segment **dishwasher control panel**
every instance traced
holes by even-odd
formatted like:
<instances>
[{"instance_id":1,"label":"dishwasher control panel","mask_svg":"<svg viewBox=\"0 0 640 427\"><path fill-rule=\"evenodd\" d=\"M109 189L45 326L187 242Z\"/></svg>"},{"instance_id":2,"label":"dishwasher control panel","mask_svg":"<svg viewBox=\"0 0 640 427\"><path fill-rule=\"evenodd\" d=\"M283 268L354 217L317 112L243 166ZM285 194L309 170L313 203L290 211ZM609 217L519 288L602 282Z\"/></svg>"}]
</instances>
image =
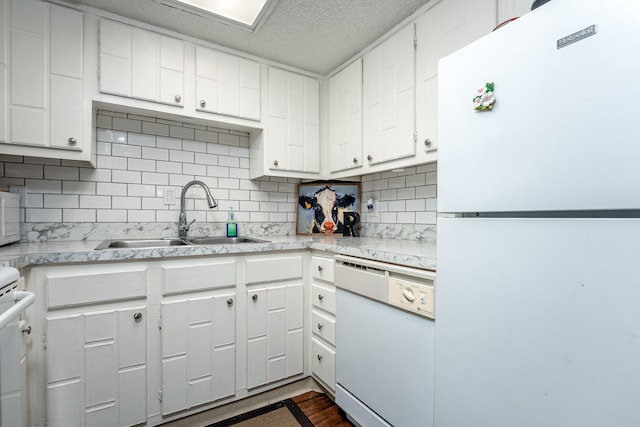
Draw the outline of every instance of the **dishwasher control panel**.
<instances>
[{"instance_id":1,"label":"dishwasher control panel","mask_svg":"<svg viewBox=\"0 0 640 427\"><path fill-rule=\"evenodd\" d=\"M434 288L432 284L420 283L399 278L393 277L389 277L389 286L388 303L394 306L414 313L425 317L434 318Z\"/></svg>"}]
</instances>

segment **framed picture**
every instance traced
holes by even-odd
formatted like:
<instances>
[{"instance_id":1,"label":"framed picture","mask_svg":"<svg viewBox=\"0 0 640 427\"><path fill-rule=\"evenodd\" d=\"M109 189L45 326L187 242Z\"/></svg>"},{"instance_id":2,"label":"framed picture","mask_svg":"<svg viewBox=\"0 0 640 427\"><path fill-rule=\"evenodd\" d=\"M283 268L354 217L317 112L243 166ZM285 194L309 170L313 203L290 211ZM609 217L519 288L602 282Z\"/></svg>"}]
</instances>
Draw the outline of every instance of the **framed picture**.
<instances>
[{"instance_id":1,"label":"framed picture","mask_svg":"<svg viewBox=\"0 0 640 427\"><path fill-rule=\"evenodd\" d=\"M354 212L355 217L359 219L360 195L360 183L346 182L311 182L298 184L297 230L297 234L302 235L327 234L338 234L342 235L345 230L344 219L344 212Z\"/></svg>"}]
</instances>

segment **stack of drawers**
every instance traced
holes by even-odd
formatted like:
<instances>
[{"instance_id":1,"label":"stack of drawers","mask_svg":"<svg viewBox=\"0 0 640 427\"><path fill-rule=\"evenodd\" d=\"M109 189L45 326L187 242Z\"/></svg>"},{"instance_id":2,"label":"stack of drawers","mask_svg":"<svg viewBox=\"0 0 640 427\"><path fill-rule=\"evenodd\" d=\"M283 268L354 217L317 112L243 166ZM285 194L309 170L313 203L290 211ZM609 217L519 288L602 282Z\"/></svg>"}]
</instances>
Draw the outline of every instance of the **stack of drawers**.
<instances>
[{"instance_id":1,"label":"stack of drawers","mask_svg":"<svg viewBox=\"0 0 640 427\"><path fill-rule=\"evenodd\" d=\"M334 258L312 255L311 268L312 283L311 287L312 309L311 315L312 339L311 345L312 371L314 377L330 390L335 392L335 328L336 324L335 313L335 287L333 283L334 279Z\"/></svg>"}]
</instances>

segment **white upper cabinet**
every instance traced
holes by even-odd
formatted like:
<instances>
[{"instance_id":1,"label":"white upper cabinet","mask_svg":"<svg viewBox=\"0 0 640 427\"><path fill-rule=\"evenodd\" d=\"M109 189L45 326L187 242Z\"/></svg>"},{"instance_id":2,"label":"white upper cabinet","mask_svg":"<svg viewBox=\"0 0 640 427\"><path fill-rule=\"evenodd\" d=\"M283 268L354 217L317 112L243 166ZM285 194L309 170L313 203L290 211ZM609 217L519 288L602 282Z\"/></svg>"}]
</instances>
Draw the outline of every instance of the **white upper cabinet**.
<instances>
[{"instance_id":1,"label":"white upper cabinet","mask_svg":"<svg viewBox=\"0 0 640 427\"><path fill-rule=\"evenodd\" d=\"M415 155L415 112L414 101L415 61L414 26L409 24L364 56L363 73L363 102L364 142L366 161L371 165Z\"/></svg>"},{"instance_id":2,"label":"white upper cabinet","mask_svg":"<svg viewBox=\"0 0 640 427\"><path fill-rule=\"evenodd\" d=\"M268 153L267 158L268 168L274 171L290 171L310 173L320 173L319 144L319 80L276 68L270 67L269 72L268 102L269 110L266 126L267 140L265 149Z\"/></svg>"},{"instance_id":3,"label":"white upper cabinet","mask_svg":"<svg viewBox=\"0 0 640 427\"><path fill-rule=\"evenodd\" d=\"M438 60L450 54L491 31L496 26L496 0L445 0L438 3L416 20L417 51L416 70L416 120L418 146L428 154L435 156L438 143Z\"/></svg>"},{"instance_id":4,"label":"white upper cabinet","mask_svg":"<svg viewBox=\"0 0 640 427\"><path fill-rule=\"evenodd\" d=\"M84 102L84 69L83 64L85 24L82 13L71 9L35 0L0 0L0 84L2 89L0 96L0 153L92 161L89 123L91 119L91 105Z\"/></svg>"},{"instance_id":5,"label":"white upper cabinet","mask_svg":"<svg viewBox=\"0 0 640 427\"><path fill-rule=\"evenodd\" d=\"M329 162L330 172L338 172L362 167L363 163L362 152L363 148L362 131L362 59L358 59L353 63L329 80Z\"/></svg>"},{"instance_id":6,"label":"white upper cabinet","mask_svg":"<svg viewBox=\"0 0 640 427\"><path fill-rule=\"evenodd\" d=\"M184 103L185 45L183 41L126 25L103 19L100 23L100 92L182 107Z\"/></svg>"},{"instance_id":7,"label":"white upper cabinet","mask_svg":"<svg viewBox=\"0 0 640 427\"><path fill-rule=\"evenodd\" d=\"M260 104L260 64L256 62L196 45L195 57L196 81L196 110L215 113L256 120L260 120L261 109Z\"/></svg>"}]
</instances>

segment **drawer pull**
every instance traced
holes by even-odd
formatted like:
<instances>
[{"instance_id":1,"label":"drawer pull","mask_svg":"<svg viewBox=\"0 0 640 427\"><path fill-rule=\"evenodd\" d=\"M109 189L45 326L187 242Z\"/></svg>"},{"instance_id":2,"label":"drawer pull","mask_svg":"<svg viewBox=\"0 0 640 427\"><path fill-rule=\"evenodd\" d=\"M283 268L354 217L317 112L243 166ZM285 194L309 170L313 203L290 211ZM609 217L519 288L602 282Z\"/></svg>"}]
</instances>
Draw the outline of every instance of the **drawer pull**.
<instances>
[{"instance_id":1,"label":"drawer pull","mask_svg":"<svg viewBox=\"0 0 640 427\"><path fill-rule=\"evenodd\" d=\"M323 356L319 354L317 356L317 360L320 361L322 361Z\"/></svg>"},{"instance_id":2,"label":"drawer pull","mask_svg":"<svg viewBox=\"0 0 640 427\"><path fill-rule=\"evenodd\" d=\"M323 301L324 297L322 294L319 294L318 297L319 300L322 301Z\"/></svg>"},{"instance_id":3,"label":"drawer pull","mask_svg":"<svg viewBox=\"0 0 640 427\"><path fill-rule=\"evenodd\" d=\"M231 298L230 297L227 301L227 305L230 307L233 306L233 299Z\"/></svg>"},{"instance_id":4,"label":"drawer pull","mask_svg":"<svg viewBox=\"0 0 640 427\"><path fill-rule=\"evenodd\" d=\"M258 295L256 294L255 293L252 297L252 299L254 302L258 300Z\"/></svg>"},{"instance_id":5,"label":"drawer pull","mask_svg":"<svg viewBox=\"0 0 640 427\"><path fill-rule=\"evenodd\" d=\"M320 265L319 264L317 268L319 272L322 272L323 271L323 267Z\"/></svg>"},{"instance_id":6,"label":"drawer pull","mask_svg":"<svg viewBox=\"0 0 640 427\"><path fill-rule=\"evenodd\" d=\"M138 312L134 314L133 317L136 323L137 322L141 322L143 315L142 317L142 313Z\"/></svg>"}]
</instances>

